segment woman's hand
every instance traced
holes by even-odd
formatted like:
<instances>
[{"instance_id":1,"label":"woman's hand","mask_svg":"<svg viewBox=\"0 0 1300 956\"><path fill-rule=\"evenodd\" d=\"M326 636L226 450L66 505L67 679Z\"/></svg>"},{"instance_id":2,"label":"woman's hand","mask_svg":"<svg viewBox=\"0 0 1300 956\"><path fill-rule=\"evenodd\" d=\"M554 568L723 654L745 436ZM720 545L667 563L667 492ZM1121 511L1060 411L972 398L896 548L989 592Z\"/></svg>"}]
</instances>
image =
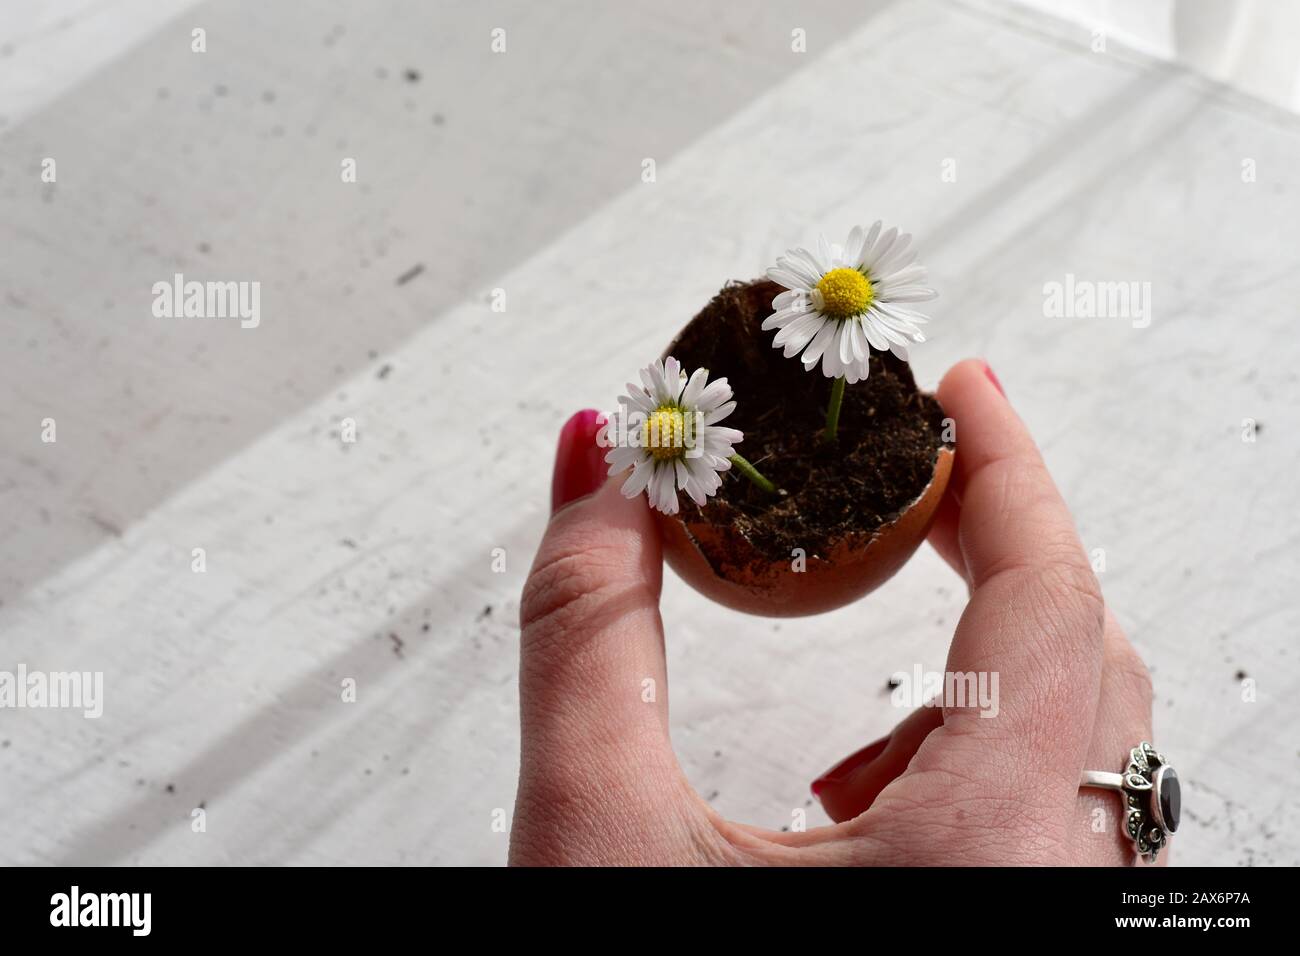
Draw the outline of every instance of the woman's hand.
<instances>
[{"instance_id":1,"label":"woman's hand","mask_svg":"<svg viewBox=\"0 0 1300 956\"><path fill-rule=\"evenodd\" d=\"M835 824L798 833L770 831L722 819L687 783L670 746L662 623L658 608L661 580L660 543L644 497L624 499L616 481L605 481L595 412L579 413L565 426L556 466L552 518L527 581L521 606L521 771L511 839L511 864L759 864L871 865L890 864L1130 864L1134 859L1116 794L1077 789L1083 769L1118 770L1130 748L1151 736L1151 685L1146 669L1107 610L1074 526L1034 444L985 363L968 360L951 369L939 388L939 400L956 422L958 448L952 482L929 540L970 586L970 599L950 646L947 671L999 673L999 713L990 720L973 708L919 708L887 738L865 747L814 782L813 789ZM655 681L655 701L642 700L644 679Z\"/></svg>"}]
</instances>

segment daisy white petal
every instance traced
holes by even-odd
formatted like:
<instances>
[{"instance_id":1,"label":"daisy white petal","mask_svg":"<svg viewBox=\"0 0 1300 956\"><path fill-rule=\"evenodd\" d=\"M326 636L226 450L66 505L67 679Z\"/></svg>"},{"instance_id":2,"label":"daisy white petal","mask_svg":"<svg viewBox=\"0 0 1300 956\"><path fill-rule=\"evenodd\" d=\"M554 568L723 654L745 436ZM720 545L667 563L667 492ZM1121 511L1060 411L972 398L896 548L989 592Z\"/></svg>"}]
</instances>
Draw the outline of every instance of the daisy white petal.
<instances>
[{"instance_id":1,"label":"daisy white petal","mask_svg":"<svg viewBox=\"0 0 1300 956\"><path fill-rule=\"evenodd\" d=\"M903 260L912 238L910 234L903 233L897 236L887 253L881 255L874 264L872 271L882 276L886 276L897 269L904 265ZM907 261L911 261L910 257Z\"/></svg>"},{"instance_id":2,"label":"daisy white petal","mask_svg":"<svg viewBox=\"0 0 1300 956\"><path fill-rule=\"evenodd\" d=\"M781 353L785 358L792 359L811 341L826 322L821 316L814 316L814 320L796 336L790 337Z\"/></svg>"},{"instance_id":3,"label":"daisy white petal","mask_svg":"<svg viewBox=\"0 0 1300 956\"><path fill-rule=\"evenodd\" d=\"M878 313L870 319L864 322L864 329L869 323L889 344L907 344L911 339L910 335L905 334L892 328L883 322L877 320L881 317Z\"/></svg>"},{"instance_id":4,"label":"daisy white petal","mask_svg":"<svg viewBox=\"0 0 1300 956\"><path fill-rule=\"evenodd\" d=\"M704 414L704 425L712 425L724 419L729 416L736 406L736 401L730 401Z\"/></svg>"},{"instance_id":5,"label":"daisy white petal","mask_svg":"<svg viewBox=\"0 0 1300 956\"><path fill-rule=\"evenodd\" d=\"M855 358L852 347L852 328L855 323L851 322L841 322L838 339L838 353L841 364L846 366L852 363Z\"/></svg>"},{"instance_id":6,"label":"daisy white petal","mask_svg":"<svg viewBox=\"0 0 1300 956\"><path fill-rule=\"evenodd\" d=\"M814 259L805 252L799 250L778 258L776 267L784 269L801 279L801 287L806 288L813 285L821 274L821 269Z\"/></svg>"},{"instance_id":7,"label":"daisy white petal","mask_svg":"<svg viewBox=\"0 0 1300 956\"><path fill-rule=\"evenodd\" d=\"M830 268L823 262L819 255L805 248L799 247L787 252L787 262L801 262L814 282L821 275Z\"/></svg>"},{"instance_id":8,"label":"daisy white petal","mask_svg":"<svg viewBox=\"0 0 1300 956\"><path fill-rule=\"evenodd\" d=\"M676 400L680 395L686 382L686 377L678 360L671 356L665 359L664 366L665 370L664 375L669 394Z\"/></svg>"},{"instance_id":9,"label":"daisy white petal","mask_svg":"<svg viewBox=\"0 0 1300 956\"><path fill-rule=\"evenodd\" d=\"M916 315L909 313L906 309L888 304L879 303L876 310L878 315L888 319L892 326L908 335L914 341L923 341L924 337L917 326Z\"/></svg>"},{"instance_id":10,"label":"daisy white petal","mask_svg":"<svg viewBox=\"0 0 1300 956\"><path fill-rule=\"evenodd\" d=\"M681 404L685 407L694 407L705 387L708 377L708 370L704 368L699 368L691 375L682 393Z\"/></svg>"},{"instance_id":11,"label":"daisy white petal","mask_svg":"<svg viewBox=\"0 0 1300 956\"><path fill-rule=\"evenodd\" d=\"M862 269L867 256L871 254L882 226L882 222L878 219L870 228L863 239L861 248L859 254L856 258L856 262L851 263L857 268Z\"/></svg>"},{"instance_id":12,"label":"daisy white petal","mask_svg":"<svg viewBox=\"0 0 1300 956\"><path fill-rule=\"evenodd\" d=\"M881 235L872 251L864 260L863 267L869 273L875 272L879 263L887 258L892 251L899 232L896 227L891 227Z\"/></svg>"},{"instance_id":13,"label":"daisy white petal","mask_svg":"<svg viewBox=\"0 0 1300 956\"><path fill-rule=\"evenodd\" d=\"M625 497L634 497L640 494L646 487L654 473L654 461L650 458L646 458L638 462L627 480L623 484L620 490Z\"/></svg>"},{"instance_id":14,"label":"daisy white petal","mask_svg":"<svg viewBox=\"0 0 1300 956\"><path fill-rule=\"evenodd\" d=\"M659 501L658 509L667 514L676 514L679 509L679 501L675 484L675 473L672 465L660 465L656 470L654 481L657 487L657 493Z\"/></svg>"},{"instance_id":15,"label":"daisy white petal","mask_svg":"<svg viewBox=\"0 0 1300 956\"><path fill-rule=\"evenodd\" d=\"M782 327L774 338L772 343L774 347L782 347L787 345L792 339L801 340L801 344L791 349L787 348L786 357L790 357L810 341L812 336L825 320L818 313L807 313Z\"/></svg>"},{"instance_id":16,"label":"daisy white petal","mask_svg":"<svg viewBox=\"0 0 1300 956\"><path fill-rule=\"evenodd\" d=\"M767 270L767 277L790 290L804 290L808 288L808 283L786 268L780 267L772 267Z\"/></svg>"},{"instance_id":17,"label":"daisy white petal","mask_svg":"<svg viewBox=\"0 0 1300 956\"><path fill-rule=\"evenodd\" d=\"M639 411L646 413L653 411L655 404L650 395L643 389L628 383L627 386L628 394L625 396L626 402Z\"/></svg>"},{"instance_id":18,"label":"daisy white petal","mask_svg":"<svg viewBox=\"0 0 1300 956\"><path fill-rule=\"evenodd\" d=\"M881 326L896 330L910 337L916 331L915 323L909 316L900 313L897 309L887 306L876 306L867 314L870 320Z\"/></svg>"},{"instance_id":19,"label":"daisy white petal","mask_svg":"<svg viewBox=\"0 0 1300 956\"><path fill-rule=\"evenodd\" d=\"M849 235L843 254L843 260L845 264L856 268L860 261L865 235L861 226L854 226Z\"/></svg>"},{"instance_id":20,"label":"daisy white petal","mask_svg":"<svg viewBox=\"0 0 1300 956\"><path fill-rule=\"evenodd\" d=\"M837 323L832 326L832 334L828 340L825 351L822 357L822 370L825 377L832 378L844 377L844 370L840 355L839 343L841 323Z\"/></svg>"},{"instance_id":21,"label":"daisy white petal","mask_svg":"<svg viewBox=\"0 0 1300 956\"><path fill-rule=\"evenodd\" d=\"M661 360L649 367L649 374L652 384L650 390L657 406L671 403L676 397L668 382L663 361Z\"/></svg>"},{"instance_id":22,"label":"daisy white petal","mask_svg":"<svg viewBox=\"0 0 1300 956\"><path fill-rule=\"evenodd\" d=\"M812 313L807 319L803 326L796 331L792 331L790 336L784 343L783 355L787 358L793 357L809 344L818 331L827 321L820 316ZM774 346L783 344L774 342Z\"/></svg>"},{"instance_id":23,"label":"daisy white petal","mask_svg":"<svg viewBox=\"0 0 1300 956\"><path fill-rule=\"evenodd\" d=\"M726 379L722 378L706 386L701 393L696 405L692 407L693 411L709 412L718 407L731 399L732 391Z\"/></svg>"},{"instance_id":24,"label":"daisy white petal","mask_svg":"<svg viewBox=\"0 0 1300 956\"><path fill-rule=\"evenodd\" d=\"M782 328L798 317L807 313L806 308L787 307L768 317L762 324L762 329L766 331Z\"/></svg>"},{"instance_id":25,"label":"daisy white petal","mask_svg":"<svg viewBox=\"0 0 1300 956\"><path fill-rule=\"evenodd\" d=\"M916 287L911 287L907 289L899 290L890 294L890 302L920 302L934 300L937 296L937 292L931 289Z\"/></svg>"},{"instance_id":26,"label":"daisy white petal","mask_svg":"<svg viewBox=\"0 0 1300 956\"><path fill-rule=\"evenodd\" d=\"M860 322L849 323L852 339L852 348L855 361L862 362L869 361L870 351L870 345L864 334L863 327Z\"/></svg>"},{"instance_id":27,"label":"daisy white petal","mask_svg":"<svg viewBox=\"0 0 1300 956\"><path fill-rule=\"evenodd\" d=\"M806 368L811 369L821 358L834 334L836 323L827 319L802 355L802 361Z\"/></svg>"},{"instance_id":28,"label":"daisy white petal","mask_svg":"<svg viewBox=\"0 0 1300 956\"><path fill-rule=\"evenodd\" d=\"M900 282L898 277L905 277L913 275L911 271L916 265L914 252L909 252L900 258L892 256L887 269L877 268L870 272L873 289L879 294L885 290L892 290L904 284L923 284L924 276L917 278L907 278L905 282Z\"/></svg>"},{"instance_id":29,"label":"daisy white petal","mask_svg":"<svg viewBox=\"0 0 1300 956\"><path fill-rule=\"evenodd\" d=\"M867 340L873 348L879 351L884 351L888 349L891 340L884 334L882 328L874 322L868 319L861 323L862 330Z\"/></svg>"},{"instance_id":30,"label":"daisy white petal","mask_svg":"<svg viewBox=\"0 0 1300 956\"><path fill-rule=\"evenodd\" d=\"M804 311L802 304L805 298L803 290L788 289L775 296L772 302L772 308L775 310L782 310L795 305L801 305L800 311Z\"/></svg>"},{"instance_id":31,"label":"daisy white petal","mask_svg":"<svg viewBox=\"0 0 1300 956\"><path fill-rule=\"evenodd\" d=\"M818 241L818 253L821 261L826 267L825 271L830 268L834 267L836 257L830 243L825 234L819 234Z\"/></svg>"},{"instance_id":32,"label":"daisy white petal","mask_svg":"<svg viewBox=\"0 0 1300 956\"><path fill-rule=\"evenodd\" d=\"M892 288L913 283L923 283L927 276L927 268L917 263L913 263L906 266L892 270L887 273L877 270L874 284L879 288Z\"/></svg>"},{"instance_id":33,"label":"daisy white petal","mask_svg":"<svg viewBox=\"0 0 1300 956\"><path fill-rule=\"evenodd\" d=\"M684 460L679 459L674 464L677 487L681 490L685 491L698 506L703 506L707 501L702 487L699 482L691 472Z\"/></svg>"},{"instance_id":34,"label":"daisy white petal","mask_svg":"<svg viewBox=\"0 0 1300 956\"><path fill-rule=\"evenodd\" d=\"M638 463L641 459L640 448L620 446L612 449L606 454L604 460L611 465L610 474L616 474Z\"/></svg>"}]
</instances>

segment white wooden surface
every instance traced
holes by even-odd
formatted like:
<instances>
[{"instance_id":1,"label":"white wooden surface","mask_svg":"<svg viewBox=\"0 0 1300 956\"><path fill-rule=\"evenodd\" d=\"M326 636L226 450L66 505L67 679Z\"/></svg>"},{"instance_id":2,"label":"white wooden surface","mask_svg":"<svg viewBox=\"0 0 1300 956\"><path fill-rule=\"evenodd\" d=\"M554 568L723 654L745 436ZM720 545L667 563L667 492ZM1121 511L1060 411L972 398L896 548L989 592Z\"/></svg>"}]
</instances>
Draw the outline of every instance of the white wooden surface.
<instances>
[{"instance_id":1,"label":"white wooden surface","mask_svg":"<svg viewBox=\"0 0 1300 956\"><path fill-rule=\"evenodd\" d=\"M369 3L276 5L241 0L193 5L88 76L0 127L0 497L0 668L104 670L107 702L98 722L64 711L0 711L0 861L11 863L501 863L507 847L493 811L511 811L517 764L517 594L544 522L555 431L573 409L610 404L623 383L725 279L753 277L785 246L881 216L914 231L940 291L932 342L914 361L924 383L963 355L986 355L1039 439L1090 548L1105 549L1105 591L1156 675L1156 737L1188 782L1176 862L1297 863L1297 573L1295 514L1300 123L1292 116L1116 46L1093 54L1087 32L1009 7L982 3L775 4L742 25L722 2L590 12L586 5ZM941 667L963 589L927 550L875 596L830 616L784 623L734 616L668 579L665 590L675 743L690 779L726 815L776 828L788 823L818 771L900 720L884 688L893 670ZM262 282L262 326L151 317L151 284L173 274ZM1065 277L1152 282L1154 320L1044 318L1042 285ZM489 53L489 29L507 29L507 54ZM58 184L39 183L42 158L58 159ZM208 53L189 52L191 27L208 30ZM360 182L340 183L342 158L357 158ZM355 445L338 441L343 417L359 422ZM1256 443L1240 440L1243 418L1263 424ZM808 53L790 52L793 28L807 29ZM190 810L203 804L208 832L191 832ZM191 572L192 548L207 549L207 574ZM58 443L39 441L45 417L57 419ZM341 702L340 680L357 680L358 702ZM491 289L506 289L507 312L488 309ZM491 573L492 549L506 549L506 573ZM657 182L640 182L644 158L656 159ZM1258 181L1242 182L1242 159L1255 160ZM1246 703L1238 672L1257 682Z\"/></svg>"}]
</instances>

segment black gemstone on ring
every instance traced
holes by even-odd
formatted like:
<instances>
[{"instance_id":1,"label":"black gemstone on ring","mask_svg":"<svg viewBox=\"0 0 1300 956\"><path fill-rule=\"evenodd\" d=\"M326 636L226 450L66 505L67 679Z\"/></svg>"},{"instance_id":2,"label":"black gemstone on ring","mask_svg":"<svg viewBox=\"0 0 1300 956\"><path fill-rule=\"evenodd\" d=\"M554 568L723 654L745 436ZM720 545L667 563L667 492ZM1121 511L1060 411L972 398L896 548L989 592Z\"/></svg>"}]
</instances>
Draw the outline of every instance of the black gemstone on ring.
<instances>
[{"instance_id":1,"label":"black gemstone on ring","mask_svg":"<svg viewBox=\"0 0 1300 956\"><path fill-rule=\"evenodd\" d=\"M1170 767L1166 767L1160 778L1159 796L1160 812L1168 832L1172 833L1178 830L1181 806L1181 795L1180 786L1176 772Z\"/></svg>"}]
</instances>

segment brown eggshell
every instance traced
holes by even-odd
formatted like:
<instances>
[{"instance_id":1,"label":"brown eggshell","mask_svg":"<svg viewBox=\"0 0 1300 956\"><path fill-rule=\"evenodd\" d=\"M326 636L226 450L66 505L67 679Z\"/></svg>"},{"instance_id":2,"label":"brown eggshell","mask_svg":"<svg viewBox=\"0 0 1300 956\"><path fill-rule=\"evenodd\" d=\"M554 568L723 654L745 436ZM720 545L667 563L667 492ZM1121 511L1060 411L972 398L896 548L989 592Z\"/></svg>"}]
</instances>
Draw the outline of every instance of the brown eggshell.
<instances>
[{"instance_id":1,"label":"brown eggshell","mask_svg":"<svg viewBox=\"0 0 1300 956\"><path fill-rule=\"evenodd\" d=\"M938 452L933 477L920 496L893 521L870 535L852 535L838 541L823 555L807 555L805 570L794 571L794 555L773 561L758 552L741 533L690 518L685 511L671 516L654 511L661 535L666 562L685 582L716 602L745 613L775 617L807 616L833 610L859 599L885 582L904 565L928 534L952 472L953 450L943 446Z\"/></svg>"}]
</instances>

